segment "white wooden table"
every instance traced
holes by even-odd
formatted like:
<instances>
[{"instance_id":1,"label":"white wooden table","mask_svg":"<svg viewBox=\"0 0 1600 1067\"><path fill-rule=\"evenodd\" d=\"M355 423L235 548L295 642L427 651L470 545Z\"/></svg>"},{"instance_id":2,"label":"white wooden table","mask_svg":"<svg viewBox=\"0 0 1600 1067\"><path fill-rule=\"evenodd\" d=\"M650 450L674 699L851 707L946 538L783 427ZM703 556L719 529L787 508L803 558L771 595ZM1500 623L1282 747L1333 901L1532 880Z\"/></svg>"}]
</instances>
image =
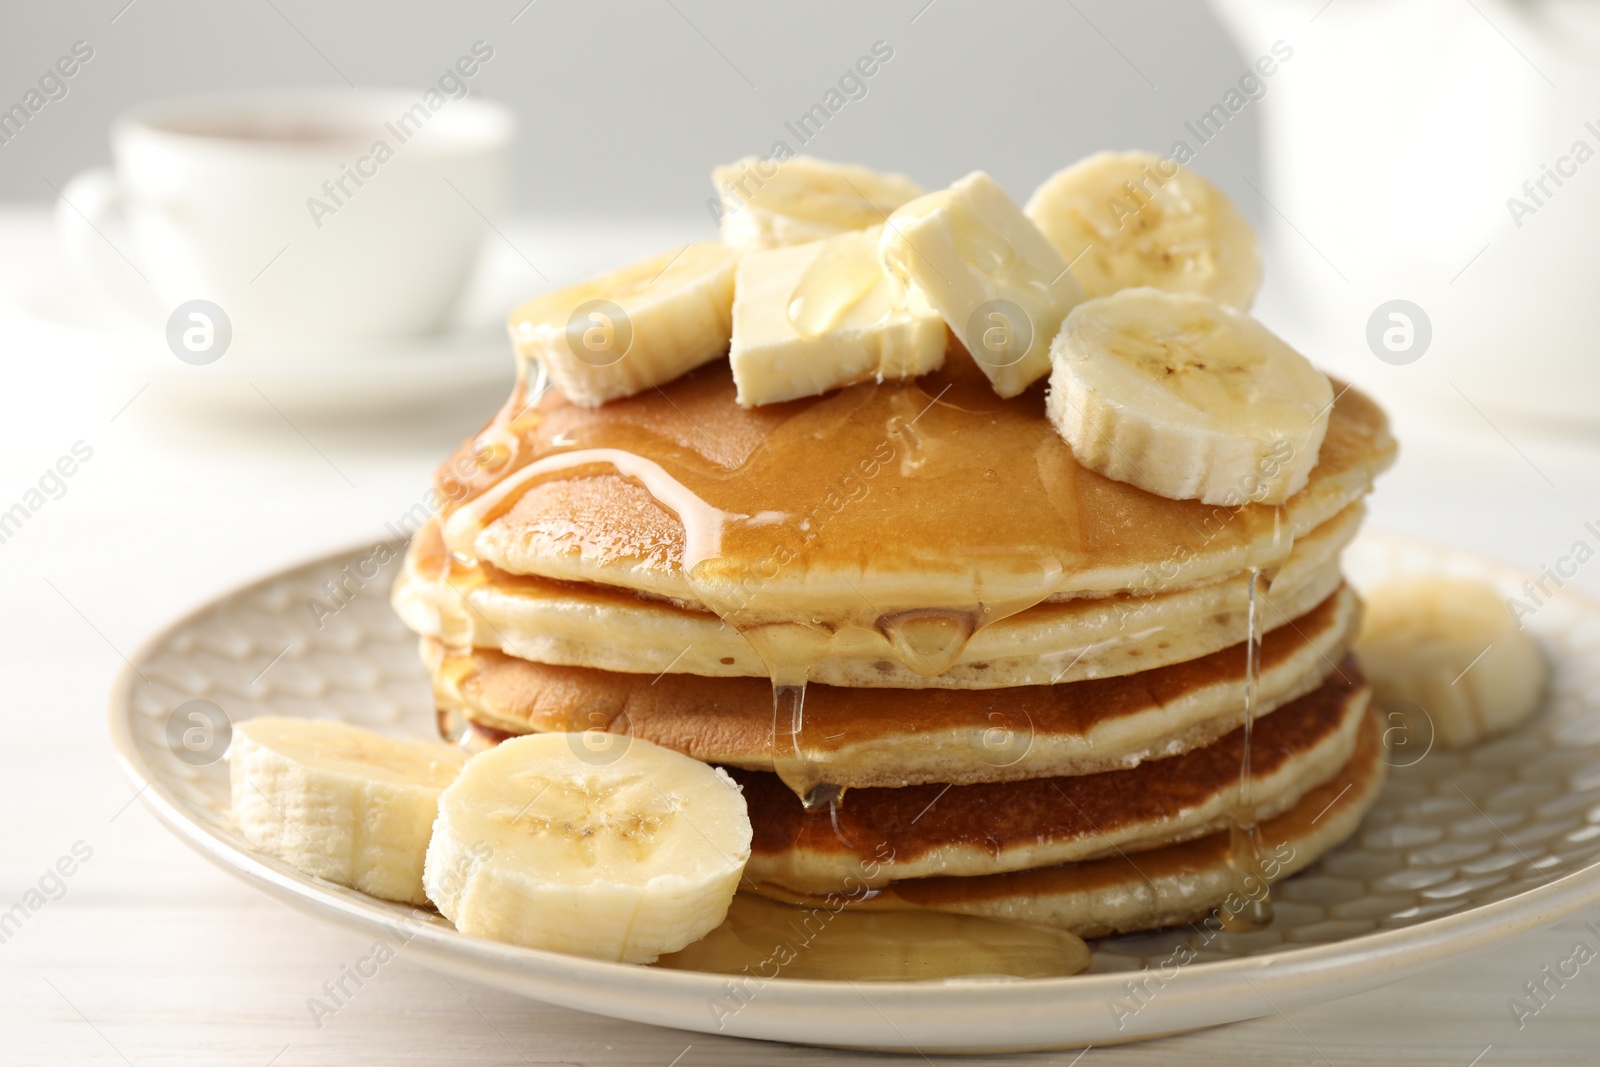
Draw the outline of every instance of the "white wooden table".
<instances>
[{"instance_id":1,"label":"white wooden table","mask_svg":"<svg viewBox=\"0 0 1600 1067\"><path fill-rule=\"evenodd\" d=\"M0 550L0 630L9 733L0 744L0 914L44 883L51 896L0 944L0 1062L269 1065L436 1063L707 1064L884 1062L882 1057L734 1041L584 1016L440 976L399 955L319 1027L306 1002L371 946L269 902L191 853L157 824L119 774L104 736L104 695L123 658L152 630L197 601L312 554L370 538L418 497L434 462L485 413L453 412L384 433L286 423L267 410L257 425L203 428L168 416L156 396L98 388L109 356L99 345L63 341L15 306L56 270L46 216L35 210L0 211L0 511L12 504L79 439L95 454ZM1506 1004L1545 966L1566 957L1590 914L1388 989L1301 1011L1160 1042L1087 1052L1078 1063L1413 1064L1593 1063L1600 1059L1600 965L1585 968L1519 1031ZM1584 444L1513 430L1514 446L1471 411L1430 415L1397 410L1405 457L1374 498L1374 523L1466 546L1532 568L1556 559L1600 512L1600 439ZM617 235L581 248L598 262L647 249ZM79 842L93 854L57 886L47 873ZM545 253L569 274L593 264L546 242ZM1600 562L1579 574L1574 585L1600 593ZM1073 1063L1076 1052L1014 1057L1015 1062ZM554 231L536 226L513 231L541 241Z\"/></svg>"}]
</instances>

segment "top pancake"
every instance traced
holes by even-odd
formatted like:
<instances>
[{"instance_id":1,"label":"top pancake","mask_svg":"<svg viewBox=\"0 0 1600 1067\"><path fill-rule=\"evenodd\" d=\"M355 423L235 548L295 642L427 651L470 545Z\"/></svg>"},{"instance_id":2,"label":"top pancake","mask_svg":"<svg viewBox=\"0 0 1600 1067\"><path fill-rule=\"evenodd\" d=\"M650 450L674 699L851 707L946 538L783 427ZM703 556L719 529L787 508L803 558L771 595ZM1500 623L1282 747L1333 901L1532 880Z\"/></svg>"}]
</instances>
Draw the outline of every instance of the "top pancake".
<instances>
[{"instance_id":1,"label":"top pancake","mask_svg":"<svg viewBox=\"0 0 1600 1067\"><path fill-rule=\"evenodd\" d=\"M909 688L1000 688L1126 674L1202 656L1246 638L1250 595L1246 575L1150 596L1114 595L1053 600L1007 616L973 633L902 622L897 641L882 626L828 627L795 622L736 630L712 614L608 587L505 574L488 565L464 567L448 558L431 523L415 537L393 592L393 605L409 627L457 648L485 647L537 662L652 675L666 673L771 679L773 666L803 662L808 680L837 686ZM1262 626L1269 630L1313 608L1340 583L1338 554L1355 534L1364 510L1355 504L1300 539L1259 601ZM941 612L919 623L940 622Z\"/></svg>"},{"instance_id":2,"label":"top pancake","mask_svg":"<svg viewBox=\"0 0 1600 1067\"><path fill-rule=\"evenodd\" d=\"M1281 559L1290 543L1362 496L1396 451L1383 414L1369 399L1348 388L1339 395L1312 479L1282 510L1251 504L1236 508L1165 499L1081 468L1045 416L1043 382L1011 401L999 398L958 345L942 370L911 382L856 385L819 397L745 410L737 406L727 364L717 362L658 389L593 409L576 408L553 390L526 411L515 398L479 441L507 452L461 486L446 476L440 483L445 496L472 497L445 520L450 547L511 573L610 585L715 611L741 625L801 618L820 624L874 625L901 612L933 609L978 613L980 623L1052 597L1127 591L1152 592L1210 582ZM458 471L473 465L464 451L451 463Z\"/></svg>"}]
</instances>

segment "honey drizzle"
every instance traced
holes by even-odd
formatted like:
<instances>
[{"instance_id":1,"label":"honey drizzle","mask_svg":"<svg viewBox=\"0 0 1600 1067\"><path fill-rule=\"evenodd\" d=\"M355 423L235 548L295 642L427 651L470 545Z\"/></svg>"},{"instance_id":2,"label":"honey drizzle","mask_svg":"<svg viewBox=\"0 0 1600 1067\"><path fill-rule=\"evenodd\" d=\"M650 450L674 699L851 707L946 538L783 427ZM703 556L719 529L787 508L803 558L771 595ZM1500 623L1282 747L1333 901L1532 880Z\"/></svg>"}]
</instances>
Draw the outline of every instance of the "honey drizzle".
<instances>
[{"instance_id":1,"label":"honey drizzle","mask_svg":"<svg viewBox=\"0 0 1600 1067\"><path fill-rule=\"evenodd\" d=\"M621 448L593 448L555 454L529 463L451 515L443 527L446 544L457 555L470 555L477 533L510 510L522 496L540 480L585 469L608 468L642 484L656 501L675 513L685 531L684 567L691 572L697 563L720 555L722 531L733 516L714 508L672 476L660 464Z\"/></svg>"},{"instance_id":2,"label":"honey drizzle","mask_svg":"<svg viewBox=\"0 0 1600 1067\"><path fill-rule=\"evenodd\" d=\"M436 578L433 600L438 616L437 637L444 648L435 683L436 728L441 738L475 752L486 746L476 738L463 711L441 694L459 687L461 680L470 672L476 631L468 598L469 589L486 583L474 551L451 551L448 545ZM444 494L436 518L442 525L464 504L482 494L509 470L515 468L525 451L517 424L542 396L550 382L541 365L534 364L531 382L527 363L519 359L516 380L511 395L471 443L472 462L465 474L456 463L458 456L447 462L436 481Z\"/></svg>"},{"instance_id":3,"label":"honey drizzle","mask_svg":"<svg viewBox=\"0 0 1600 1067\"><path fill-rule=\"evenodd\" d=\"M927 981L979 975L1025 978L1066 976L1082 972L1089 964L1089 950L1082 940L1065 930L974 916L926 911L873 911L856 907L864 898L842 894L811 907L781 903L743 892L736 896L722 925L699 941L658 961L659 967L747 976L756 979L784 978L865 981L898 980Z\"/></svg>"},{"instance_id":4,"label":"honey drizzle","mask_svg":"<svg viewBox=\"0 0 1600 1067\"><path fill-rule=\"evenodd\" d=\"M435 696L436 726L440 737L448 742L465 744L473 726L455 702L454 692L459 690L463 681L472 671L472 661L469 655L452 650L447 647L434 671L433 687Z\"/></svg>"},{"instance_id":5,"label":"honey drizzle","mask_svg":"<svg viewBox=\"0 0 1600 1067\"><path fill-rule=\"evenodd\" d=\"M1253 800L1252 739L1258 697L1262 641L1265 629L1261 621L1266 596L1284 555L1284 508L1280 505L1273 510L1273 533L1271 544L1272 567L1252 565L1247 572L1247 622L1241 757L1238 793L1229 824L1228 864L1240 902L1238 908L1224 906L1219 912L1224 928L1233 933L1250 933L1271 925L1274 915L1269 885L1262 872L1260 829Z\"/></svg>"},{"instance_id":6,"label":"honey drizzle","mask_svg":"<svg viewBox=\"0 0 1600 1067\"><path fill-rule=\"evenodd\" d=\"M806 679L786 680L774 672L772 685L773 697L772 757L774 772L800 799L806 811L825 810L842 799L843 789L827 786L817 764L807 753L804 740L804 705L806 689Z\"/></svg>"}]
</instances>

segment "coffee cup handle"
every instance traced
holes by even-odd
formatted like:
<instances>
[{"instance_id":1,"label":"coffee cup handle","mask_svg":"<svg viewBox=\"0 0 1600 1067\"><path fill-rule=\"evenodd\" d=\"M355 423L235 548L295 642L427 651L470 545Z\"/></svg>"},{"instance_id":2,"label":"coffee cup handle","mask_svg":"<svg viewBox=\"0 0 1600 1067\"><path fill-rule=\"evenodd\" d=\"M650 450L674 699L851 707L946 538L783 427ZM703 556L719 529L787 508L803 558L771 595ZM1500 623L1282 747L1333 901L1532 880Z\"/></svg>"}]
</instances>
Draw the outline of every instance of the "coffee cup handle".
<instances>
[{"instance_id":1,"label":"coffee cup handle","mask_svg":"<svg viewBox=\"0 0 1600 1067\"><path fill-rule=\"evenodd\" d=\"M61 189L55 208L56 229L70 263L87 281L135 315L147 315L155 312L157 301L153 286L139 263L123 213L121 193L112 169L101 167L78 173Z\"/></svg>"}]
</instances>

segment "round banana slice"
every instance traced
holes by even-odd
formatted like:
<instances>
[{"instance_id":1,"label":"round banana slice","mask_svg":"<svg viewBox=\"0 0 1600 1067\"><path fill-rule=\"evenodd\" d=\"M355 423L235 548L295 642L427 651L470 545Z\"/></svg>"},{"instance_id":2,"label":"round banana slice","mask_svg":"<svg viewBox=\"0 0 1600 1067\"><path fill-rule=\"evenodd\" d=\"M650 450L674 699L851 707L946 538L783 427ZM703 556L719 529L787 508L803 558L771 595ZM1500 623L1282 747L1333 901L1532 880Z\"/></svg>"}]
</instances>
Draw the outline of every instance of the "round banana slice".
<instances>
[{"instance_id":1,"label":"round banana slice","mask_svg":"<svg viewBox=\"0 0 1600 1067\"><path fill-rule=\"evenodd\" d=\"M1071 265L1072 273L1090 298L1145 285L1171 292L1198 292L1234 308L1248 310L1261 283L1262 270L1259 244L1254 230L1219 188L1170 159L1143 152L1100 152L1056 173L1037 189L1024 210Z\"/></svg>"},{"instance_id":2,"label":"round banana slice","mask_svg":"<svg viewBox=\"0 0 1600 1067\"><path fill-rule=\"evenodd\" d=\"M464 933L532 947L604 959L645 964L698 940L722 923L749 857L752 831L741 790L724 771L635 737L594 732L534 734L511 739L471 759L460 777L441 797L424 878L430 900Z\"/></svg>"},{"instance_id":3,"label":"round banana slice","mask_svg":"<svg viewBox=\"0 0 1600 1067\"><path fill-rule=\"evenodd\" d=\"M848 231L880 224L896 209L925 192L905 175L879 172L862 166L834 163L802 155L782 161L751 156L714 170L711 176L722 204L719 225L723 241L742 252L807 243Z\"/></svg>"},{"instance_id":4,"label":"round banana slice","mask_svg":"<svg viewBox=\"0 0 1600 1067\"><path fill-rule=\"evenodd\" d=\"M400 740L340 723L265 716L234 726L229 754L233 817L247 841L307 873L386 899L417 904L428 903L422 884L423 864L441 791L455 779L467 757L459 748L441 742Z\"/></svg>"},{"instance_id":5,"label":"round banana slice","mask_svg":"<svg viewBox=\"0 0 1600 1067\"><path fill-rule=\"evenodd\" d=\"M738 254L727 245L716 241L693 244L653 256L565 289L541 295L516 309L508 324L519 358L541 364L555 384L572 403L589 408L663 384L726 353L731 338L734 279Z\"/></svg>"},{"instance_id":6,"label":"round banana slice","mask_svg":"<svg viewBox=\"0 0 1600 1067\"><path fill-rule=\"evenodd\" d=\"M1509 607L1493 589L1473 580L1438 576L1424 576L1391 581L1370 590L1357 649L1380 711L1396 702L1408 702L1422 709L1432 725L1434 737L1445 747L1461 747L1511 729L1529 717L1539 706L1546 682L1547 667L1533 639L1519 627Z\"/></svg>"},{"instance_id":7,"label":"round banana slice","mask_svg":"<svg viewBox=\"0 0 1600 1067\"><path fill-rule=\"evenodd\" d=\"M1137 287L1079 304L1068 316L1053 343L1047 413L1082 466L1165 497L1232 506L1250 503L1280 504L1304 486L1316 462L1334 399L1329 380L1302 356L1252 318L1195 294L1173 294Z\"/></svg>"}]
</instances>

